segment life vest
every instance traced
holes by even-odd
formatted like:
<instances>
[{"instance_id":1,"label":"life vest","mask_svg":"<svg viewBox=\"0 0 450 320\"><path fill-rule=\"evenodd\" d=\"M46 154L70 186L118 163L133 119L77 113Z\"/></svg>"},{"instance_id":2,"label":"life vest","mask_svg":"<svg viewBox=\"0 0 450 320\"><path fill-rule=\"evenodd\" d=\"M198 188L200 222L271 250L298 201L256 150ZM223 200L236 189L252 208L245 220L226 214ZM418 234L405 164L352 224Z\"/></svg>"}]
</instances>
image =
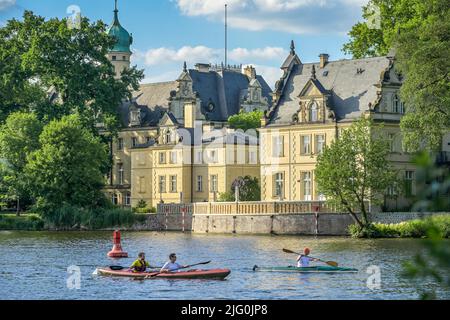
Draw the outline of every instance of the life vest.
<instances>
[{"instance_id":1,"label":"life vest","mask_svg":"<svg viewBox=\"0 0 450 320\"><path fill-rule=\"evenodd\" d=\"M134 266L135 271L140 272L145 272L145 271L147 267L147 262L144 260L145 261L137 260L139 262L140 266L138 265Z\"/></svg>"}]
</instances>

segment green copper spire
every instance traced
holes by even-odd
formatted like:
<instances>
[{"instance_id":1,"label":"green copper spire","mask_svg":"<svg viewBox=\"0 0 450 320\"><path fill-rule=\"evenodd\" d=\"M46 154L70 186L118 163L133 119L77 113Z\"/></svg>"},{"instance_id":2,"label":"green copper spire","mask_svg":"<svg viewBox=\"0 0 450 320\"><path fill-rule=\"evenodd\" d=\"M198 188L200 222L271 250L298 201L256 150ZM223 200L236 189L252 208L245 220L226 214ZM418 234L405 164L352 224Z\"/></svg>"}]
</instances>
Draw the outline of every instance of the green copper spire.
<instances>
[{"instance_id":1,"label":"green copper spire","mask_svg":"<svg viewBox=\"0 0 450 320\"><path fill-rule=\"evenodd\" d=\"M112 25L108 28L107 33L113 37L117 40L115 45L110 52L131 52L130 47L133 41L132 35L130 35L126 29L122 27L119 21L118 15L117 0L115 2L114 19Z\"/></svg>"}]
</instances>

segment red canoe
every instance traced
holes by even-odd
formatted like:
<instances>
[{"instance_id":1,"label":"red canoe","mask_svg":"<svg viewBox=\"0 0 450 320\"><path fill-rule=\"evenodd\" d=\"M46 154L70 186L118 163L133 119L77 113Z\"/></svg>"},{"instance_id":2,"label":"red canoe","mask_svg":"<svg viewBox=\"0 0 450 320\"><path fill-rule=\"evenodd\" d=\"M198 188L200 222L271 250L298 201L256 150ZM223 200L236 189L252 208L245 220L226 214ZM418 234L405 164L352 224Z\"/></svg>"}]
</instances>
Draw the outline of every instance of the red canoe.
<instances>
[{"instance_id":1,"label":"red canoe","mask_svg":"<svg viewBox=\"0 0 450 320\"><path fill-rule=\"evenodd\" d=\"M157 278L174 279L223 279L229 275L231 271L228 269L220 269L198 270L193 270L173 272L169 273L147 272L134 272L126 270L113 270L108 267L104 268L97 268L97 274L105 276L109 276L128 277L140 279L153 279Z\"/></svg>"}]
</instances>

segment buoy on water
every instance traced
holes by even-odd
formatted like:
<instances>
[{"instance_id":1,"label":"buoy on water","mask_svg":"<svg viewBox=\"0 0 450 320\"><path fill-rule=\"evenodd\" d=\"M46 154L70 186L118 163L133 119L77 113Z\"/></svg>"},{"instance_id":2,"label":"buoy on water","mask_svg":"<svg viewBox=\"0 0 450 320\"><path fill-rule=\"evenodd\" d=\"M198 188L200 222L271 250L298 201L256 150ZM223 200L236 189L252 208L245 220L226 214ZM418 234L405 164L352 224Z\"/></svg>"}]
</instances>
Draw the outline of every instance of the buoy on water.
<instances>
[{"instance_id":1,"label":"buoy on water","mask_svg":"<svg viewBox=\"0 0 450 320\"><path fill-rule=\"evenodd\" d=\"M121 241L120 232L119 230L115 230L113 233L113 247L111 251L107 254L108 257L117 258L123 258L128 257L128 253L123 251L121 245Z\"/></svg>"}]
</instances>

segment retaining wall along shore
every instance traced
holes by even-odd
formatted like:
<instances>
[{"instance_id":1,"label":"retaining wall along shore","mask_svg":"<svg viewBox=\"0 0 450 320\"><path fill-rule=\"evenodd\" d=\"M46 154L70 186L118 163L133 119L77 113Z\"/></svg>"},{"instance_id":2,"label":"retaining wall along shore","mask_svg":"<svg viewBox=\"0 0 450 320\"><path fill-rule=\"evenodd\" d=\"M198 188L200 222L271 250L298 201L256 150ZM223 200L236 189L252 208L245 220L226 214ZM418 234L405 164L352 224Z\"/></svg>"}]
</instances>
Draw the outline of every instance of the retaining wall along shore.
<instances>
[{"instance_id":1,"label":"retaining wall along shore","mask_svg":"<svg viewBox=\"0 0 450 320\"><path fill-rule=\"evenodd\" d=\"M197 233L225 233L248 234L275 234L298 235L348 235L347 227L355 222L349 214L335 212L331 209L318 202L289 202L273 203L255 202L253 203L205 203L183 204L163 204L158 206L158 213L151 219L157 219L159 226L159 230L176 231L191 231ZM373 222L388 223L398 223L404 221L422 218L433 215L446 214L450 213L387 212L386 212L378 212L370 214Z\"/></svg>"}]
</instances>

